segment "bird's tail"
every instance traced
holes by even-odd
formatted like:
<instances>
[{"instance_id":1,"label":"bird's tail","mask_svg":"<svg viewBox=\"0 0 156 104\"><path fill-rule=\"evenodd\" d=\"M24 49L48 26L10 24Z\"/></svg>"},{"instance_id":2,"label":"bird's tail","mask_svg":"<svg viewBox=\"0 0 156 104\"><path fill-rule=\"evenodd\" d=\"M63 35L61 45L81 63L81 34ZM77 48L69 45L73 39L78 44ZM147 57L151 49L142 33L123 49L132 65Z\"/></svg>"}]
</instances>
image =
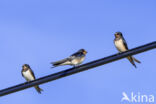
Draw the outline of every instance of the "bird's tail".
<instances>
[{"instance_id":1,"label":"bird's tail","mask_svg":"<svg viewBox=\"0 0 156 104\"><path fill-rule=\"evenodd\" d=\"M140 63L142 63L140 61L133 57L132 57L135 62Z\"/></svg>"},{"instance_id":2,"label":"bird's tail","mask_svg":"<svg viewBox=\"0 0 156 104\"><path fill-rule=\"evenodd\" d=\"M64 64L68 61L70 60L67 58L62 60L50 63L54 66L51 68L55 68L56 67Z\"/></svg>"},{"instance_id":3,"label":"bird's tail","mask_svg":"<svg viewBox=\"0 0 156 104\"><path fill-rule=\"evenodd\" d=\"M41 94L41 91L44 91L38 86L34 86L38 93Z\"/></svg>"},{"instance_id":4,"label":"bird's tail","mask_svg":"<svg viewBox=\"0 0 156 104\"><path fill-rule=\"evenodd\" d=\"M127 57L127 58L134 67L137 68L137 67L134 62L133 58L130 56Z\"/></svg>"}]
</instances>

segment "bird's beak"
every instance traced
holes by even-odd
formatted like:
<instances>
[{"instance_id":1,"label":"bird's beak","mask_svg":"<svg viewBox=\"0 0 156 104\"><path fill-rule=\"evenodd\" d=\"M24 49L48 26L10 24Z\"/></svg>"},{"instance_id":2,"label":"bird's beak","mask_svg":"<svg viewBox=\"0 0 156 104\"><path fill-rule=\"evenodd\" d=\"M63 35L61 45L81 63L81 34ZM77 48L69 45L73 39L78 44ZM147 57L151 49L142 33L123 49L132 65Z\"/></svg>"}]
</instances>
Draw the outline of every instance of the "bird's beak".
<instances>
[{"instance_id":1,"label":"bird's beak","mask_svg":"<svg viewBox=\"0 0 156 104\"><path fill-rule=\"evenodd\" d=\"M115 37L118 38L120 38L120 34L119 36L116 32L115 35Z\"/></svg>"},{"instance_id":2,"label":"bird's beak","mask_svg":"<svg viewBox=\"0 0 156 104\"><path fill-rule=\"evenodd\" d=\"M84 50L83 54L87 54L89 52L85 51Z\"/></svg>"}]
</instances>

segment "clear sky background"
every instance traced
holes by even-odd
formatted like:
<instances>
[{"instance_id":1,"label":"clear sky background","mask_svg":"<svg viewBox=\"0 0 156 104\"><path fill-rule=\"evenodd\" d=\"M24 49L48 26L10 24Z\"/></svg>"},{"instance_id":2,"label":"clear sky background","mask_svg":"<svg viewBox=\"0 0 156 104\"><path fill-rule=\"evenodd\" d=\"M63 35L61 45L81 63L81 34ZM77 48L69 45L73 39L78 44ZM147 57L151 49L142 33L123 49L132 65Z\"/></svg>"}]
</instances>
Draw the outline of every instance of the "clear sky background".
<instances>
[{"instance_id":1,"label":"clear sky background","mask_svg":"<svg viewBox=\"0 0 156 104\"><path fill-rule=\"evenodd\" d=\"M0 89L2 89L21 83L25 82L25 80L21 75L22 65L26 63L30 65L34 72L37 78L70 68L72 66L64 66L51 69L50 62L58 60L67 57L81 48L87 49L88 53L84 63L111 55L117 53L116 49L113 42L114 38L114 33L117 31L122 31L130 49L156 40L156 0L1 0L0 3L0 60L1 64L0 82ZM122 92L125 92L129 94L132 92L150 95L151 94L156 95L156 71L155 62L156 50L152 50L147 52L136 55L135 57L143 63L137 65L137 70L132 66L127 59L124 59L105 65L83 72L52 82L47 83L39 86L45 91L41 94L38 94L34 88L30 88L22 91L5 96L0 98L0 104L121 104Z\"/></svg>"}]
</instances>

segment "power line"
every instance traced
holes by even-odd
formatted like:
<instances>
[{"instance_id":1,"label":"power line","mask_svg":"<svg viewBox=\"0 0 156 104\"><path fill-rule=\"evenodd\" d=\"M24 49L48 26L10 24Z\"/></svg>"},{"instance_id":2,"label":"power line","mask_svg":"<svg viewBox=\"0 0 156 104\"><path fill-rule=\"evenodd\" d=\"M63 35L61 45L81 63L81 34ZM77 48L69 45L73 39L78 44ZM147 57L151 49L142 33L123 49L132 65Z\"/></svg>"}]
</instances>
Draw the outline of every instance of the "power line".
<instances>
[{"instance_id":1,"label":"power line","mask_svg":"<svg viewBox=\"0 0 156 104\"><path fill-rule=\"evenodd\" d=\"M134 48L128 51L122 53L116 54L103 58L87 63L74 68L72 68L62 71L40 78L33 81L24 83L11 87L1 90L0 91L0 96L2 96L10 94L18 91L23 90L27 88L34 87L32 86L38 85L49 82L49 81L53 81L57 79L58 79L74 74L90 69L96 67L109 63L110 63L117 60L124 58L128 56L133 55L140 53L156 48L156 41L154 41L154 42L144 45Z\"/></svg>"}]
</instances>

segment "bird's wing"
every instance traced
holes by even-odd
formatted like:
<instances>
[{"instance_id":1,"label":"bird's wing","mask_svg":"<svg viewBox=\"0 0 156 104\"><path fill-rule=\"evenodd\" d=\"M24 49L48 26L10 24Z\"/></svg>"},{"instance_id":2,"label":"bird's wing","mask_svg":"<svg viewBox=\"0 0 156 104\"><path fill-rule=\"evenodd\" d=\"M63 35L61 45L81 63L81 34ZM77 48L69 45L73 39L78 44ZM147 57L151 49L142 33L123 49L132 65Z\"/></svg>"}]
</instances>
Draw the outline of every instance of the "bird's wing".
<instances>
[{"instance_id":1,"label":"bird's wing","mask_svg":"<svg viewBox=\"0 0 156 104\"><path fill-rule=\"evenodd\" d=\"M75 56L77 56L81 54L80 52L75 52L77 53L73 53L70 57Z\"/></svg>"},{"instance_id":2,"label":"bird's wing","mask_svg":"<svg viewBox=\"0 0 156 104\"><path fill-rule=\"evenodd\" d=\"M72 56L68 57L68 60L71 61L77 57L74 55L70 55Z\"/></svg>"},{"instance_id":3,"label":"bird's wing","mask_svg":"<svg viewBox=\"0 0 156 104\"><path fill-rule=\"evenodd\" d=\"M54 65L52 66L59 66L59 65L71 60L70 56L69 58L67 58L54 62L50 63Z\"/></svg>"},{"instance_id":4,"label":"bird's wing","mask_svg":"<svg viewBox=\"0 0 156 104\"><path fill-rule=\"evenodd\" d=\"M123 44L124 44L126 49L128 50L129 49L127 43L124 38L123 36Z\"/></svg>"},{"instance_id":5,"label":"bird's wing","mask_svg":"<svg viewBox=\"0 0 156 104\"><path fill-rule=\"evenodd\" d=\"M31 74L32 75L34 79L36 79L34 73L31 69L29 69Z\"/></svg>"},{"instance_id":6,"label":"bird's wing","mask_svg":"<svg viewBox=\"0 0 156 104\"><path fill-rule=\"evenodd\" d=\"M73 54L69 57L72 58L78 57L83 55L83 53L79 52L77 52Z\"/></svg>"},{"instance_id":7,"label":"bird's wing","mask_svg":"<svg viewBox=\"0 0 156 104\"><path fill-rule=\"evenodd\" d=\"M21 72L21 73L24 78L23 71L25 69L22 69Z\"/></svg>"}]
</instances>

